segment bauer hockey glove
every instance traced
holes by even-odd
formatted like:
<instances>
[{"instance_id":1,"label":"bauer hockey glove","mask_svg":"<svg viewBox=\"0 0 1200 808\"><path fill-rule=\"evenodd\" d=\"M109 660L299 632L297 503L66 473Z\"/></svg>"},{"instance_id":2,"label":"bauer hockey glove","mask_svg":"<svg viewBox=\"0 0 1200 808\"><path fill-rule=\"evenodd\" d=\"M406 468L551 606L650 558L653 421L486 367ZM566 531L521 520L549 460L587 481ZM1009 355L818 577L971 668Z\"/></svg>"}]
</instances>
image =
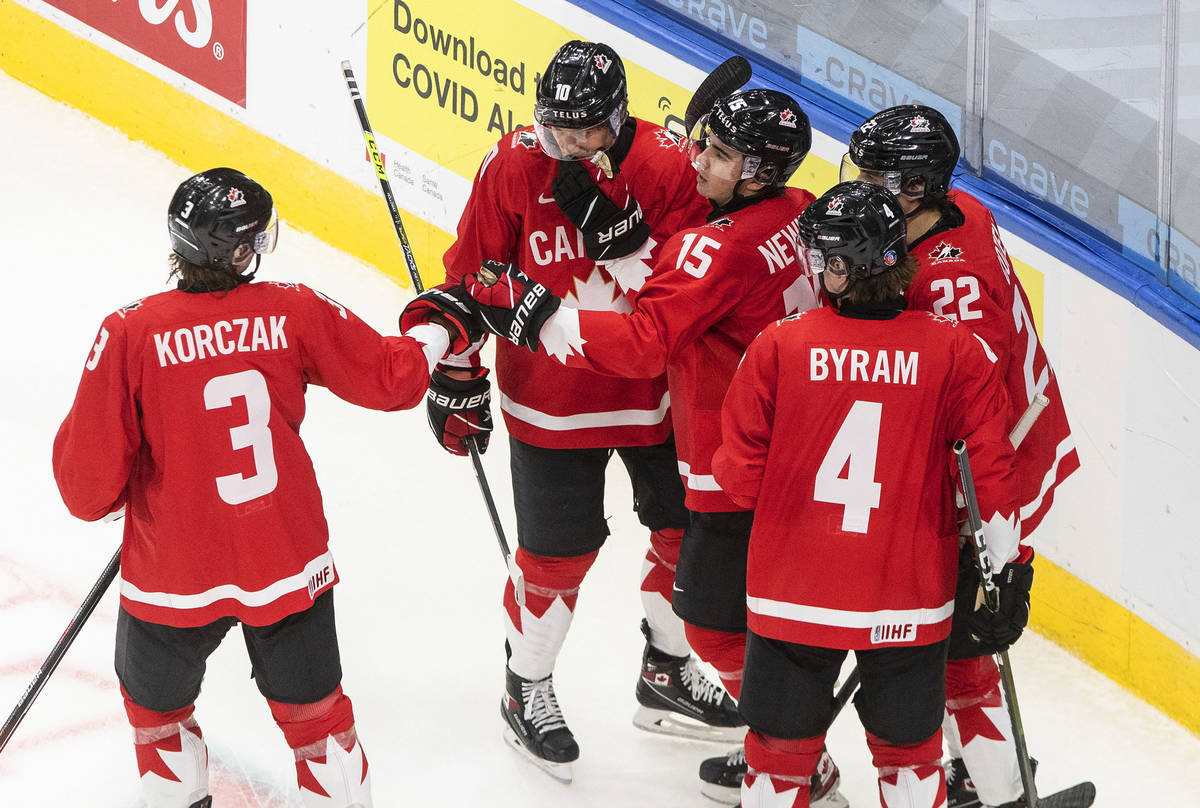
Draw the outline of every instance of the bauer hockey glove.
<instances>
[{"instance_id":1,"label":"bauer hockey glove","mask_svg":"<svg viewBox=\"0 0 1200 808\"><path fill-rule=\"evenodd\" d=\"M462 283L466 292L472 299L479 321L485 330L535 352L540 344L539 333L546 320L557 310L561 301L544 286L534 281L514 266L495 261L485 260L476 276L465 276Z\"/></svg>"},{"instance_id":2,"label":"bauer hockey glove","mask_svg":"<svg viewBox=\"0 0 1200 808\"><path fill-rule=\"evenodd\" d=\"M468 454L466 439L473 435L479 453L486 451L493 425L490 409L490 384L487 368L455 368L439 364L432 373L426 399L428 422L435 436L447 451L456 455L464 456ZM470 374L469 378L455 378L451 373Z\"/></svg>"},{"instance_id":3,"label":"bauer hockey glove","mask_svg":"<svg viewBox=\"0 0 1200 808\"><path fill-rule=\"evenodd\" d=\"M617 175L611 183L617 203L602 191L592 173L596 169L578 160L559 161L557 176L552 180L551 188L555 201L562 212L582 233L586 255L594 261L612 261L635 253L652 235L639 204L630 192L623 176Z\"/></svg>"},{"instance_id":4,"label":"bauer hockey glove","mask_svg":"<svg viewBox=\"0 0 1200 808\"><path fill-rule=\"evenodd\" d=\"M448 328L451 332L450 354L459 354L468 349L483 336L483 328L476 320L471 306L461 286L447 283L427 290L410 301L400 316L399 324L402 334L418 324L436 323Z\"/></svg>"},{"instance_id":5,"label":"bauer hockey glove","mask_svg":"<svg viewBox=\"0 0 1200 808\"><path fill-rule=\"evenodd\" d=\"M999 597L999 609L994 614L982 605L967 617L967 628L987 653L1000 653L1007 650L1021 635L1028 622L1030 610L1030 594L1034 573L1031 553L1029 559L1007 563L993 578Z\"/></svg>"}]
</instances>

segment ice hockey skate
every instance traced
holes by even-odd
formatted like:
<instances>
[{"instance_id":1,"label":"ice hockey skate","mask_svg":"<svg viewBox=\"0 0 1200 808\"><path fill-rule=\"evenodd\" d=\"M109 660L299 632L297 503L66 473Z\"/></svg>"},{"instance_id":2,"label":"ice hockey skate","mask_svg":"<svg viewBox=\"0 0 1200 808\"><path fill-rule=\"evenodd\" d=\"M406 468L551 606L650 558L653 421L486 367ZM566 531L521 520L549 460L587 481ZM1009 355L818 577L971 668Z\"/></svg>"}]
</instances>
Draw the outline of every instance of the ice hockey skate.
<instances>
[{"instance_id":1,"label":"ice hockey skate","mask_svg":"<svg viewBox=\"0 0 1200 808\"><path fill-rule=\"evenodd\" d=\"M504 735L506 741L517 751L558 780L569 784L573 778L573 762L579 757L579 748L563 717L554 692L552 675L540 680L532 681L516 675L506 665L506 691L501 701L501 712L506 724Z\"/></svg>"},{"instance_id":2,"label":"ice hockey skate","mask_svg":"<svg viewBox=\"0 0 1200 808\"><path fill-rule=\"evenodd\" d=\"M739 805L741 784L748 768L746 763L744 746L739 746L726 755L706 759L700 764L701 794L721 804L733 806ZM848 800L839 793L840 772L826 749L822 751L810 789L810 808L849 808Z\"/></svg>"},{"instance_id":3,"label":"ice hockey skate","mask_svg":"<svg viewBox=\"0 0 1200 808\"><path fill-rule=\"evenodd\" d=\"M210 795L192 804L189 808L211 808L212 804L212 799L211 795Z\"/></svg>"},{"instance_id":4,"label":"ice hockey skate","mask_svg":"<svg viewBox=\"0 0 1200 808\"><path fill-rule=\"evenodd\" d=\"M744 736L745 726L733 701L720 685L707 677L693 656L675 657L657 650L647 642L643 655L642 671L636 687L636 695L639 706L633 718L634 725L646 731L699 740L722 742L736 742ZM642 632L648 636L648 625L643 619Z\"/></svg>"}]
</instances>

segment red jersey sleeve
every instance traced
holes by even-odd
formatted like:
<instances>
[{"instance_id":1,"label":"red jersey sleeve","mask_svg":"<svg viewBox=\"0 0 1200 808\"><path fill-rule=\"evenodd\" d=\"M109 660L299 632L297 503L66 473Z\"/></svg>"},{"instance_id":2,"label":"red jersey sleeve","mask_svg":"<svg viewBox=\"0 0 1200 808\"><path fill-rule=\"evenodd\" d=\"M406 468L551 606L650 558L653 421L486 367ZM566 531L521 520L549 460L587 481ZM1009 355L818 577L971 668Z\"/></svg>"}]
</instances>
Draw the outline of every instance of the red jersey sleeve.
<instances>
[{"instance_id":1,"label":"red jersey sleeve","mask_svg":"<svg viewBox=\"0 0 1200 808\"><path fill-rule=\"evenodd\" d=\"M741 507L752 510L756 506L773 432L778 375L778 355L773 335L778 325L771 325L750 345L729 386L722 409L722 443L714 455L712 466L714 476L727 496Z\"/></svg>"},{"instance_id":2,"label":"red jersey sleeve","mask_svg":"<svg viewBox=\"0 0 1200 808\"><path fill-rule=\"evenodd\" d=\"M474 180L468 200L459 220L456 241L445 254L443 260L446 272L445 281L457 284L464 275L476 273L484 259L520 264L516 245L520 241L521 220L518 212L524 210L524 203L507 197L525 189L519 178L508 177L504 169L513 163L505 160L497 160L502 146L506 144L507 138L492 147L484 158Z\"/></svg>"},{"instance_id":3,"label":"red jersey sleeve","mask_svg":"<svg viewBox=\"0 0 1200 808\"><path fill-rule=\"evenodd\" d=\"M127 344L123 318L115 313L104 320L88 356L72 407L54 439L52 460L53 470L63 501L71 514L83 520L94 521L120 509L125 503L125 489L141 439L138 412L128 381Z\"/></svg>"},{"instance_id":4,"label":"red jersey sleeve","mask_svg":"<svg viewBox=\"0 0 1200 808\"><path fill-rule=\"evenodd\" d=\"M428 364L420 343L409 337L383 336L341 304L317 291L300 285L298 292L309 300L305 312L308 322L301 345L304 368L308 381L325 387L345 401L371 409L393 411L414 407L423 399L429 382Z\"/></svg>"}]
</instances>

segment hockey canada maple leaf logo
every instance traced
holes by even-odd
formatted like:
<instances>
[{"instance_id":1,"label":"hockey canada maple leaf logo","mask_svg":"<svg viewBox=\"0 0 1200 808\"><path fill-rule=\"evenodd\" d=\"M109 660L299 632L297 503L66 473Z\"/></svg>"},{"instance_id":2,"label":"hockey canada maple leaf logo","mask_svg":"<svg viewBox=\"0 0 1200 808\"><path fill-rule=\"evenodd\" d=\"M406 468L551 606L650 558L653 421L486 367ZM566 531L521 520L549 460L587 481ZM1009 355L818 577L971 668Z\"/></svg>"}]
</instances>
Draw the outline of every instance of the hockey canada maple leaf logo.
<instances>
[{"instance_id":1,"label":"hockey canada maple leaf logo","mask_svg":"<svg viewBox=\"0 0 1200 808\"><path fill-rule=\"evenodd\" d=\"M242 206L246 204L244 193L239 189L233 186L230 190L227 196L230 208Z\"/></svg>"},{"instance_id":2,"label":"hockey canada maple leaf logo","mask_svg":"<svg viewBox=\"0 0 1200 808\"><path fill-rule=\"evenodd\" d=\"M729 217L723 217L706 224L706 226L715 228L722 231L723 231L734 225L734 220Z\"/></svg>"},{"instance_id":3,"label":"hockey canada maple leaf logo","mask_svg":"<svg viewBox=\"0 0 1200 808\"><path fill-rule=\"evenodd\" d=\"M944 241L936 245L929 254L930 260L934 262L955 261L965 261L961 257L964 251L960 248Z\"/></svg>"},{"instance_id":4,"label":"hockey canada maple leaf logo","mask_svg":"<svg viewBox=\"0 0 1200 808\"><path fill-rule=\"evenodd\" d=\"M517 145L522 146L528 149L535 149L539 148L538 140L536 134L532 131L524 130L517 133Z\"/></svg>"},{"instance_id":5,"label":"hockey canada maple leaf logo","mask_svg":"<svg viewBox=\"0 0 1200 808\"><path fill-rule=\"evenodd\" d=\"M930 123L928 118L918 114L911 119L909 125L910 131L917 133L926 133L930 132Z\"/></svg>"},{"instance_id":6,"label":"hockey canada maple leaf logo","mask_svg":"<svg viewBox=\"0 0 1200 808\"><path fill-rule=\"evenodd\" d=\"M606 74L612 63L611 59L605 55L599 53L594 56L594 59L596 66L601 72Z\"/></svg>"},{"instance_id":7,"label":"hockey canada maple leaf logo","mask_svg":"<svg viewBox=\"0 0 1200 808\"><path fill-rule=\"evenodd\" d=\"M779 123L784 126L795 129L797 126L796 117L793 110L785 108L779 113Z\"/></svg>"},{"instance_id":8,"label":"hockey canada maple leaf logo","mask_svg":"<svg viewBox=\"0 0 1200 808\"><path fill-rule=\"evenodd\" d=\"M119 309L117 313L124 319L128 313L137 309L140 308L143 302L144 298L142 298L129 303Z\"/></svg>"},{"instance_id":9,"label":"hockey canada maple leaf logo","mask_svg":"<svg viewBox=\"0 0 1200 808\"><path fill-rule=\"evenodd\" d=\"M656 138L660 147L666 149L679 149L684 141L683 136L666 129L660 129L655 131Z\"/></svg>"},{"instance_id":10,"label":"hockey canada maple leaf logo","mask_svg":"<svg viewBox=\"0 0 1200 808\"><path fill-rule=\"evenodd\" d=\"M840 196L836 196L830 200L827 206L827 214L834 216L838 216L843 214L843 205L844 199Z\"/></svg>"}]
</instances>

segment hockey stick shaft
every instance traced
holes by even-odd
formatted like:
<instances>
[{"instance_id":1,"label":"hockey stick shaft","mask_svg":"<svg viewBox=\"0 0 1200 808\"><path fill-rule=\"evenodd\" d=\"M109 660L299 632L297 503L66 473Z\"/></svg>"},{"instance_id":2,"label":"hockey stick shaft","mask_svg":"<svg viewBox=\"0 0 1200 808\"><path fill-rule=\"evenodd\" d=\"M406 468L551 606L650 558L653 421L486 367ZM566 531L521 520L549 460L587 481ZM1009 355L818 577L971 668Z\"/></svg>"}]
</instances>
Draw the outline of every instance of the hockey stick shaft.
<instances>
[{"instance_id":1,"label":"hockey stick shaft","mask_svg":"<svg viewBox=\"0 0 1200 808\"><path fill-rule=\"evenodd\" d=\"M1043 394L1038 394L1009 434L1009 441L1015 449L1019 449L1025 438L1038 418L1049 403L1049 399ZM833 717L837 716L857 687L861 679L857 665L835 697Z\"/></svg>"},{"instance_id":2,"label":"hockey stick shaft","mask_svg":"<svg viewBox=\"0 0 1200 808\"><path fill-rule=\"evenodd\" d=\"M700 117L709 112L716 101L724 96L737 90L750 80L752 72L751 65L744 57L735 55L717 66L702 82L693 95L685 111L684 122L687 136L691 136L692 130Z\"/></svg>"},{"instance_id":3,"label":"hockey stick shaft","mask_svg":"<svg viewBox=\"0 0 1200 808\"><path fill-rule=\"evenodd\" d=\"M353 102L382 193L385 200L403 253L408 274L418 294L424 291L424 286L417 267L414 255L387 177L382 157L377 146L374 133L367 116L364 99L349 60L342 60L341 66L350 96ZM474 467L477 480L501 551L513 582L518 602L523 603L524 597L523 579L507 542L483 467L476 442L473 437L465 441Z\"/></svg>"},{"instance_id":4,"label":"hockey stick shaft","mask_svg":"<svg viewBox=\"0 0 1200 808\"><path fill-rule=\"evenodd\" d=\"M3 750L48 680L59 664L117 575L120 561L119 547L92 588L26 689L16 706L0 730L0 753Z\"/></svg>"},{"instance_id":5,"label":"hockey stick shaft","mask_svg":"<svg viewBox=\"0 0 1200 808\"><path fill-rule=\"evenodd\" d=\"M966 505L969 526L975 543L977 564L984 590L984 607L994 613L999 609L999 593L992 579L992 572L971 470L966 444L960 438L953 448L959 471L960 481ZM1015 685L1007 650L996 655L1013 731L1013 737L1027 806L1037 806L1038 802L1033 772L1022 723Z\"/></svg>"}]
</instances>

